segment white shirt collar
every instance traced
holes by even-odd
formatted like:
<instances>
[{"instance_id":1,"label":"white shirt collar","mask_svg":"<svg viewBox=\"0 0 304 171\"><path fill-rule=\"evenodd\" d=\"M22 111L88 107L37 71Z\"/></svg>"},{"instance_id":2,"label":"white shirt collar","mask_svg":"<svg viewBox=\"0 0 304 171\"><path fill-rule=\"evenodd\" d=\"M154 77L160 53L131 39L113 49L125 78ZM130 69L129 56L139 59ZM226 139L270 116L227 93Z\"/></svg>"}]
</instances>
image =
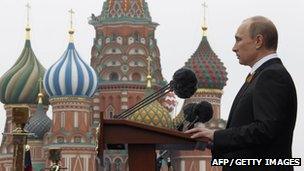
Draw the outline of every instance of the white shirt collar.
<instances>
[{"instance_id":1,"label":"white shirt collar","mask_svg":"<svg viewBox=\"0 0 304 171\"><path fill-rule=\"evenodd\" d=\"M271 53L273 54L270 54L262 58L253 65L250 72L251 75L254 74L257 69L263 64L269 60L274 58L278 58L277 54L275 53Z\"/></svg>"}]
</instances>

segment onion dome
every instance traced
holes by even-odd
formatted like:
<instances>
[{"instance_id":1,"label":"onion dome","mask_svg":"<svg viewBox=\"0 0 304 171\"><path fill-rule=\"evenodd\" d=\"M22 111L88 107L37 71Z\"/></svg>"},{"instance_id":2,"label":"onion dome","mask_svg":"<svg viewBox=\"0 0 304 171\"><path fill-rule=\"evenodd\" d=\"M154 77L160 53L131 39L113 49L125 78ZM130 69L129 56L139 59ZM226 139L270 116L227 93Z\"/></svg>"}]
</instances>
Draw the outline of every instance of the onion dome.
<instances>
[{"instance_id":1,"label":"onion dome","mask_svg":"<svg viewBox=\"0 0 304 171\"><path fill-rule=\"evenodd\" d=\"M42 79L45 72L45 69L40 63L36 57L32 49L30 39L30 29L28 26L26 29L26 39L24 47L19 57L16 62L0 79L0 98L2 103L7 104L37 104L36 96L39 92L39 80Z\"/></svg>"},{"instance_id":2,"label":"onion dome","mask_svg":"<svg viewBox=\"0 0 304 171\"><path fill-rule=\"evenodd\" d=\"M73 35L74 31L69 31L70 37L70 42L66 50L60 59L47 70L44 77L44 87L47 93L50 97L63 96L84 96L91 97L95 91L97 86L97 77L95 72L92 67L85 63L80 56L76 50L73 40Z\"/></svg>"},{"instance_id":3,"label":"onion dome","mask_svg":"<svg viewBox=\"0 0 304 171\"><path fill-rule=\"evenodd\" d=\"M30 134L29 139L35 139L42 140L45 134L50 130L51 126L52 123L50 118L46 115L45 111L44 111L42 102L43 94L41 93L38 94L39 101L38 103L36 112L30 117L24 129L30 133L33 133L33 135L31 135Z\"/></svg>"},{"instance_id":4,"label":"onion dome","mask_svg":"<svg viewBox=\"0 0 304 171\"><path fill-rule=\"evenodd\" d=\"M158 127L168 128L172 128L172 120L168 110L160 104L158 100L156 100L144 107L136 111L135 113L128 117L131 120L147 124ZM147 97L153 93L152 86L151 67L151 59L152 58L148 57L148 65L147 86L145 90L145 97Z\"/></svg>"},{"instance_id":5,"label":"onion dome","mask_svg":"<svg viewBox=\"0 0 304 171\"><path fill-rule=\"evenodd\" d=\"M181 112L173 118L172 123L173 123L173 127L176 128L177 128L177 126L184 122L184 114L182 110L181 111Z\"/></svg>"},{"instance_id":6,"label":"onion dome","mask_svg":"<svg viewBox=\"0 0 304 171\"><path fill-rule=\"evenodd\" d=\"M166 94L166 96L165 96L163 101L162 104L169 112L172 112L176 106L177 105L177 101L174 93L172 92L168 92L170 93Z\"/></svg>"},{"instance_id":7,"label":"onion dome","mask_svg":"<svg viewBox=\"0 0 304 171\"><path fill-rule=\"evenodd\" d=\"M197 49L191 57L185 64L185 66L193 70L195 73L197 77L198 81L198 88L222 89L226 84L227 78L227 74L225 66L211 48L206 36L203 36L201 41Z\"/></svg>"},{"instance_id":8,"label":"onion dome","mask_svg":"<svg viewBox=\"0 0 304 171\"><path fill-rule=\"evenodd\" d=\"M171 128L172 128L172 120L168 110L161 105L156 99L155 101L143 108L137 111L132 115L128 118L131 120L147 124L158 127Z\"/></svg>"}]
</instances>

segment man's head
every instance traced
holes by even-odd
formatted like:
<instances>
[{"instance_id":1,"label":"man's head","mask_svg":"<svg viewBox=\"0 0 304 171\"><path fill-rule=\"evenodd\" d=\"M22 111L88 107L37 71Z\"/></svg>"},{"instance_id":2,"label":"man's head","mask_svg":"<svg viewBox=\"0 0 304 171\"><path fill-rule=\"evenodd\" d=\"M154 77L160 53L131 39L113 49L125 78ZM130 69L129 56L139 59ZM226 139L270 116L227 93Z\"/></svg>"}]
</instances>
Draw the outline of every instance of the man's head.
<instances>
[{"instance_id":1,"label":"man's head","mask_svg":"<svg viewBox=\"0 0 304 171\"><path fill-rule=\"evenodd\" d=\"M277 48L278 36L276 28L274 24L268 19L262 16L256 16L247 19L242 22L237 31L235 35L235 39L236 41L232 50L235 52L238 57L240 64L244 65L253 66L258 60L267 55L276 52Z\"/></svg>"}]
</instances>

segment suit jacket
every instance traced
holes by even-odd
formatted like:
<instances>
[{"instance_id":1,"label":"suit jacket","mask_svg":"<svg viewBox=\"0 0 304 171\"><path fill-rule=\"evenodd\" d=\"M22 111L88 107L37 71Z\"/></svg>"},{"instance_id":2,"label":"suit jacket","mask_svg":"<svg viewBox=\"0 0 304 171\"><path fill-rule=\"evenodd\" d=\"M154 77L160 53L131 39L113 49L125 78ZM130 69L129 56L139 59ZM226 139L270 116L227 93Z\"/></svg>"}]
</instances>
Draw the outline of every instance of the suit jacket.
<instances>
[{"instance_id":1,"label":"suit jacket","mask_svg":"<svg viewBox=\"0 0 304 171\"><path fill-rule=\"evenodd\" d=\"M283 65L279 58L275 58L266 62L257 69L250 82L245 82L234 100L229 116L226 129L215 131L212 152L213 158L245 158L249 159L256 158L262 159L269 158L292 158L292 146L293 132L296 120L297 104L296 90L292 79L290 75ZM242 170L277 171L282 170L286 171L293 170L292 166L283 167L273 166L266 166L254 168L252 167L227 167L223 166L224 171L234 170L232 171Z\"/></svg>"}]
</instances>

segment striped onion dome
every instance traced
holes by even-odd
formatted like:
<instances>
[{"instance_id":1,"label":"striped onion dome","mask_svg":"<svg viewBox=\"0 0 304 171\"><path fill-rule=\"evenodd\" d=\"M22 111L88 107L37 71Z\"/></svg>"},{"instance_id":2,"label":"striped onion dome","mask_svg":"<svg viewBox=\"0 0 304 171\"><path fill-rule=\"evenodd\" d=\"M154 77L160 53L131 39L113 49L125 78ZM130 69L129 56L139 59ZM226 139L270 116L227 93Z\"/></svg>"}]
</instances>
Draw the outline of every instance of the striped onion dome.
<instances>
[{"instance_id":1,"label":"striped onion dome","mask_svg":"<svg viewBox=\"0 0 304 171\"><path fill-rule=\"evenodd\" d=\"M195 72L196 75L198 80L198 88L222 89L226 84L227 79L228 81L226 69L224 65L218 57L211 48L206 36L203 36L198 48L197 49L191 57L185 64L185 66L191 69Z\"/></svg>"},{"instance_id":2,"label":"striped onion dome","mask_svg":"<svg viewBox=\"0 0 304 171\"><path fill-rule=\"evenodd\" d=\"M43 108L42 99L42 93L39 93L39 101L36 112L31 116L24 128L26 130L30 133L34 133L27 138L31 139L34 139L43 140L44 135L50 130L52 122L51 121L51 120L46 114Z\"/></svg>"},{"instance_id":3,"label":"striped onion dome","mask_svg":"<svg viewBox=\"0 0 304 171\"><path fill-rule=\"evenodd\" d=\"M91 67L84 62L76 50L73 41L70 41L66 50L60 59L46 71L44 78L44 87L47 93L50 97L63 96L84 96L91 97L95 91L97 86L97 77L95 72L92 67ZM69 33L72 34L74 33Z\"/></svg>"},{"instance_id":4,"label":"striped onion dome","mask_svg":"<svg viewBox=\"0 0 304 171\"><path fill-rule=\"evenodd\" d=\"M36 57L32 49L30 40L28 36L27 36L24 47L19 57L15 63L0 79L0 98L2 103L7 104L37 104L37 95L39 92L39 80L42 79L45 72L45 69L40 63ZM27 34L29 36L30 28L26 28ZM45 104L47 104L47 100L45 100Z\"/></svg>"}]
</instances>

